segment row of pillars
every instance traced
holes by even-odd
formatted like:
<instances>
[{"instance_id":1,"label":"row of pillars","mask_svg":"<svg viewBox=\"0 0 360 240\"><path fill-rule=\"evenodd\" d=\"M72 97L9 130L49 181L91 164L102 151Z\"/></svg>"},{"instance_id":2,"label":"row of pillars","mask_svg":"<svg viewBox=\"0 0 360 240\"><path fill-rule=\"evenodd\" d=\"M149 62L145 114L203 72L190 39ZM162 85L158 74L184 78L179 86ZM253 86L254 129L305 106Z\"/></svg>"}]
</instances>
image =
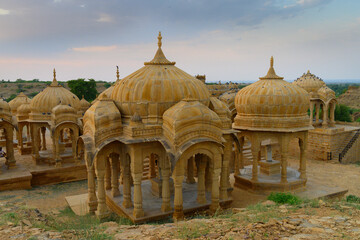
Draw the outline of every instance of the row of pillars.
<instances>
[{"instance_id":1,"label":"row of pillars","mask_svg":"<svg viewBox=\"0 0 360 240\"><path fill-rule=\"evenodd\" d=\"M323 104L319 102L315 102L311 101L310 104L310 124L312 125L314 124L313 121L314 118L313 113L315 107L315 125L319 125L320 123L320 112L321 104L323 107L323 115L322 124L320 124L324 127L333 126L335 126L335 109L336 105L335 103ZM328 113L330 108L330 117Z\"/></svg>"},{"instance_id":2,"label":"row of pillars","mask_svg":"<svg viewBox=\"0 0 360 240\"><path fill-rule=\"evenodd\" d=\"M281 157L280 161L281 165L281 183L287 183L287 165L289 141L287 138L284 138L280 147L281 151ZM252 181L257 182L258 180L258 167L261 160L261 148L260 144L252 144L251 151L253 159L252 174ZM243 152L244 138L240 138L240 150L235 143L234 167L234 175L240 175L240 169L244 169L244 159ZM299 170L301 179L306 179L306 154L305 156L306 148L306 140L299 139L300 157L300 163ZM267 161L272 161L272 154L271 145L267 145L266 157Z\"/></svg>"},{"instance_id":3,"label":"row of pillars","mask_svg":"<svg viewBox=\"0 0 360 240\"><path fill-rule=\"evenodd\" d=\"M121 195L119 188L119 177L123 184L123 207L128 208L133 207L133 216L136 218L144 217L144 213L142 205L142 191L141 187L142 177L142 172L136 173L130 170L130 160L120 161L118 154L110 154L108 161L104 156L105 165L105 169L93 168L88 168L88 201L90 212L95 212L100 217L107 216L106 197L106 190L110 190L113 197ZM226 173L220 177L221 169L211 169L208 164L209 160L205 155L197 154L189 159L187 163L187 183L195 183L194 174L194 160L196 165L198 182L197 188L197 202L200 204L206 204L206 187L211 188L211 204L210 209L215 212L219 206L219 194L221 199L227 199L228 178L225 178ZM184 171L186 162L180 160L174 170L172 176L174 183L174 219L182 219L184 215L183 210L183 197L182 186L184 178ZM160 169L162 185L162 199L161 212L167 212L171 211L170 196L171 198L170 185L170 167ZM95 173L96 173L98 184L98 196L95 195ZM133 204L131 201L131 181L133 184L134 189ZM219 176L220 178L220 192L219 189ZM119 169L121 170L121 178Z\"/></svg>"}]
</instances>

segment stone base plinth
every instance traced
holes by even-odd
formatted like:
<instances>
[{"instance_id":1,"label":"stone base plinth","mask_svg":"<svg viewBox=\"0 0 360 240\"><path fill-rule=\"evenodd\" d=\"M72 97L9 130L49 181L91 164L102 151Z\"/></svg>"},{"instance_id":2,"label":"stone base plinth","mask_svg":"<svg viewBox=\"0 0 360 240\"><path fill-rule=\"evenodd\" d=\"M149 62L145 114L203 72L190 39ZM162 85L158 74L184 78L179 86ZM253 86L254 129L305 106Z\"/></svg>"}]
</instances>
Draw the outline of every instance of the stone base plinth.
<instances>
[{"instance_id":1,"label":"stone base plinth","mask_svg":"<svg viewBox=\"0 0 360 240\"><path fill-rule=\"evenodd\" d=\"M32 153L32 147L30 146L31 147L27 146L25 146L22 148L18 147L18 152L19 150L20 155L28 155Z\"/></svg>"},{"instance_id":2,"label":"stone base plinth","mask_svg":"<svg viewBox=\"0 0 360 240\"><path fill-rule=\"evenodd\" d=\"M261 160L259 163L260 167L260 171L263 173L267 175L272 175L281 173L280 172L280 161L274 160L273 160L270 162L265 160Z\"/></svg>"},{"instance_id":3,"label":"stone base plinth","mask_svg":"<svg viewBox=\"0 0 360 240\"><path fill-rule=\"evenodd\" d=\"M280 192L284 192L296 190L300 189L305 187L307 179L301 179L298 171L293 169L289 167L287 169L287 177L286 182L281 182L281 173L277 174L269 175L265 174L258 170L258 180L254 181L252 178L252 166L248 166L241 170L241 174L234 176L235 180L234 187L236 187L256 193L261 193Z\"/></svg>"},{"instance_id":4,"label":"stone base plinth","mask_svg":"<svg viewBox=\"0 0 360 240\"><path fill-rule=\"evenodd\" d=\"M151 180L150 178L151 186L151 191L153 195L161 198L162 196L162 181L160 179L156 178L152 178ZM174 193L174 188L173 179L170 178L169 180L170 182L170 194L173 195Z\"/></svg>"}]
</instances>

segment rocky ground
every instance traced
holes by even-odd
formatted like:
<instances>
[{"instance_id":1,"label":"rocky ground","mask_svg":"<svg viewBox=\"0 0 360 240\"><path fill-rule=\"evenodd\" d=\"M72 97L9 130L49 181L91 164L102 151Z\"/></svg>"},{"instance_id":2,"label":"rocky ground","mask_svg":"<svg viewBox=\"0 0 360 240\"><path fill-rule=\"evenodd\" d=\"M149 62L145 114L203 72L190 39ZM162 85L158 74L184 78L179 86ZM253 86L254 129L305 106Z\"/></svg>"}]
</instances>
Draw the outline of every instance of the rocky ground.
<instances>
[{"instance_id":1,"label":"rocky ground","mask_svg":"<svg viewBox=\"0 0 360 240\"><path fill-rule=\"evenodd\" d=\"M100 223L95 217L88 216L82 217L74 216L69 209L58 212L41 213L38 209L30 209L14 205L2 204L1 209L0 239L112 239L146 239L150 240L173 239L290 239L360 239L360 204L343 201L331 201L313 200L294 205L279 205L271 201L267 201L245 208L235 208L210 216L202 213L191 219L177 223L169 222L134 225L124 219L111 217L108 221Z\"/></svg>"},{"instance_id":2,"label":"rocky ground","mask_svg":"<svg viewBox=\"0 0 360 240\"><path fill-rule=\"evenodd\" d=\"M250 206L244 209L250 202L265 201L265 196L260 197L248 195L248 201L239 201L244 198L243 192L234 190L233 194L234 200L232 208L227 211L211 216L201 213L182 222L174 223L169 219L162 222L155 222L142 225L132 225L127 219L113 215L104 222L100 222L95 216L76 216L66 204L65 196L87 193L87 181L75 182L48 186L36 187L30 190L8 191L0 192L0 240L7 239L105 239L360 239L360 203L354 203L343 200L337 201L322 201L316 200L308 201L295 205L282 205L269 202ZM319 185L323 184L333 187L342 187L350 190L348 194L360 196L360 189L358 184L360 180L360 166L355 164L347 165L314 161L308 161L308 179ZM292 167L298 166L298 161L289 161Z\"/></svg>"}]
</instances>

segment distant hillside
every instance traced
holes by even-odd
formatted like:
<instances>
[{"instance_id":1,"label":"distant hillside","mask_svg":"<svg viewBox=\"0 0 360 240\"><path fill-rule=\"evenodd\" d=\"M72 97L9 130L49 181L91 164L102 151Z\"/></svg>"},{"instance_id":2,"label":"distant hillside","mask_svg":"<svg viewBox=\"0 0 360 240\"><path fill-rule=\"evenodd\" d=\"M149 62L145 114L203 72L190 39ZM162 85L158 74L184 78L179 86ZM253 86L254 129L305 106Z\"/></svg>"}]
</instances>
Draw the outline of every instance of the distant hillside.
<instances>
[{"instance_id":1,"label":"distant hillside","mask_svg":"<svg viewBox=\"0 0 360 240\"><path fill-rule=\"evenodd\" d=\"M42 90L46 88L51 82L47 82L41 81L37 82L31 81L26 81L24 82L0 82L0 97L7 99L13 94L18 95L21 91L25 94L30 98L32 98ZM111 83L101 82L96 82L98 94L99 93L100 93L110 86ZM69 89L66 82L58 82L66 88Z\"/></svg>"},{"instance_id":2,"label":"distant hillside","mask_svg":"<svg viewBox=\"0 0 360 240\"><path fill-rule=\"evenodd\" d=\"M341 104L343 104L356 109L360 109L360 86L350 86L346 92L342 94L338 97L338 102Z\"/></svg>"}]
</instances>

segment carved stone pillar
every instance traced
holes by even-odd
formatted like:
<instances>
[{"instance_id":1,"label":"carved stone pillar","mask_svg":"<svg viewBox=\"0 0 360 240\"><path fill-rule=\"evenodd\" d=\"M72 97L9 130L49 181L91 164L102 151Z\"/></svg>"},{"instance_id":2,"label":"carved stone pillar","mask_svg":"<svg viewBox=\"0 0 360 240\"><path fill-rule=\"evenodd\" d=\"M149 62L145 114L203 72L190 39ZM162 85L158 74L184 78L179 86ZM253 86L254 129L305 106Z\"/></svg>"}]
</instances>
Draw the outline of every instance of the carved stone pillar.
<instances>
[{"instance_id":1,"label":"carved stone pillar","mask_svg":"<svg viewBox=\"0 0 360 240\"><path fill-rule=\"evenodd\" d=\"M123 177L123 205L125 208L129 208L133 206L131 199L131 183L130 164L130 159L128 159L128 155L127 157L123 162L123 171L122 169Z\"/></svg>"},{"instance_id":2,"label":"carved stone pillar","mask_svg":"<svg viewBox=\"0 0 360 240\"><path fill-rule=\"evenodd\" d=\"M240 169L243 169L245 165L244 162L243 150L245 141L244 137L241 137L239 142L240 146L239 153L239 167L238 174L240 174Z\"/></svg>"},{"instance_id":3,"label":"carved stone pillar","mask_svg":"<svg viewBox=\"0 0 360 240\"><path fill-rule=\"evenodd\" d=\"M64 142L64 130L61 130L60 133L60 141L63 142Z\"/></svg>"},{"instance_id":4,"label":"carved stone pillar","mask_svg":"<svg viewBox=\"0 0 360 240\"><path fill-rule=\"evenodd\" d=\"M37 162L40 156L39 153L39 134L38 127L36 125L32 125L32 135L33 143L32 141L33 149L33 153L35 157L35 158Z\"/></svg>"},{"instance_id":5,"label":"carved stone pillar","mask_svg":"<svg viewBox=\"0 0 360 240\"><path fill-rule=\"evenodd\" d=\"M106 162L105 167L106 165L105 178L105 188L106 190L110 190L111 188L111 168L110 161L109 157L106 157Z\"/></svg>"},{"instance_id":6,"label":"carved stone pillar","mask_svg":"<svg viewBox=\"0 0 360 240\"><path fill-rule=\"evenodd\" d=\"M320 109L320 103L315 103L316 105L316 118L315 123L318 124L319 124Z\"/></svg>"},{"instance_id":7,"label":"carved stone pillar","mask_svg":"<svg viewBox=\"0 0 360 240\"><path fill-rule=\"evenodd\" d=\"M202 157L207 159L206 164L207 162L205 170L205 188L207 192L211 192L212 188L212 172L210 170L210 161L209 161L207 156L203 155L204 156Z\"/></svg>"},{"instance_id":8,"label":"carved stone pillar","mask_svg":"<svg viewBox=\"0 0 360 240\"><path fill-rule=\"evenodd\" d=\"M196 156L195 154L195 159L197 166L198 183L197 188L198 186L197 193L197 202L200 204L204 204L206 203L205 190L205 175L206 161L202 155L198 154Z\"/></svg>"},{"instance_id":9,"label":"carved stone pillar","mask_svg":"<svg viewBox=\"0 0 360 240\"><path fill-rule=\"evenodd\" d=\"M211 197L212 201L210 207L210 211L214 213L215 213L218 208L220 207L219 202L219 177L221 170L222 169L213 169L212 172L212 186ZM225 199L224 197L223 199Z\"/></svg>"},{"instance_id":10,"label":"carved stone pillar","mask_svg":"<svg viewBox=\"0 0 360 240\"><path fill-rule=\"evenodd\" d=\"M251 150L253 158L252 175L252 181L258 181L258 164L261 159L261 153L259 144L257 142L253 142L255 143L252 143Z\"/></svg>"},{"instance_id":11,"label":"carved stone pillar","mask_svg":"<svg viewBox=\"0 0 360 240\"><path fill-rule=\"evenodd\" d=\"M76 159L77 161L81 161L81 159L79 159L81 158L77 159L76 154L76 147L77 141L79 137L79 133L77 129L74 132L73 130L71 135L72 147L72 154L75 160Z\"/></svg>"},{"instance_id":12,"label":"carved stone pillar","mask_svg":"<svg viewBox=\"0 0 360 240\"><path fill-rule=\"evenodd\" d=\"M310 124L313 125L313 117L314 103L310 101Z\"/></svg>"},{"instance_id":13,"label":"carved stone pillar","mask_svg":"<svg viewBox=\"0 0 360 240\"><path fill-rule=\"evenodd\" d=\"M183 207L182 185L182 184L184 177L183 175L175 175L173 176L174 180L174 212L173 217L175 221L178 221L183 219L184 218Z\"/></svg>"},{"instance_id":14,"label":"carved stone pillar","mask_svg":"<svg viewBox=\"0 0 360 240\"><path fill-rule=\"evenodd\" d=\"M119 158L117 154L112 154L110 155L111 163L111 191L112 197L120 196L119 185L119 180L118 182L119 174L118 166L119 164Z\"/></svg>"},{"instance_id":15,"label":"carved stone pillar","mask_svg":"<svg viewBox=\"0 0 360 240\"><path fill-rule=\"evenodd\" d=\"M326 128L327 126L328 128L328 106L329 105L325 104L323 110L323 121L322 126Z\"/></svg>"},{"instance_id":16,"label":"carved stone pillar","mask_svg":"<svg viewBox=\"0 0 360 240\"><path fill-rule=\"evenodd\" d=\"M283 136L281 142L281 183L287 183L287 167L288 149L288 137L284 136Z\"/></svg>"},{"instance_id":17,"label":"carved stone pillar","mask_svg":"<svg viewBox=\"0 0 360 240\"><path fill-rule=\"evenodd\" d=\"M31 139L30 128L30 124L28 123L26 124L27 134L27 142L29 142L33 139Z\"/></svg>"},{"instance_id":18,"label":"carved stone pillar","mask_svg":"<svg viewBox=\"0 0 360 240\"><path fill-rule=\"evenodd\" d=\"M46 145L46 137L45 135L46 131L46 127L41 127L41 131L42 143L42 150L47 150Z\"/></svg>"},{"instance_id":19,"label":"carved stone pillar","mask_svg":"<svg viewBox=\"0 0 360 240\"><path fill-rule=\"evenodd\" d=\"M331 103L330 108L330 124L333 128L335 125L335 109L336 105L333 101L333 103Z\"/></svg>"},{"instance_id":20,"label":"carved stone pillar","mask_svg":"<svg viewBox=\"0 0 360 240\"><path fill-rule=\"evenodd\" d=\"M194 158L193 156L189 158L187 162L187 177L186 181L188 184L192 184L195 183L194 174Z\"/></svg>"},{"instance_id":21,"label":"carved stone pillar","mask_svg":"<svg viewBox=\"0 0 360 240\"><path fill-rule=\"evenodd\" d=\"M306 179L306 156L307 140L307 136L305 136L303 140L300 140L299 138L300 155L300 168L299 166L300 178L302 179Z\"/></svg>"},{"instance_id":22,"label":"carved stone pillar","mask_svg":"<svg viewBox=\"0 0 360 240\"><path fill-rule=\"evenodd\" d=\"M170 198L170 168L168 167L164 168L163 167L161 173L162 175L162 203L161 210L162 212L166 212L171 211Z\"/></svg>"},{"instance_id":23,"label":"carved stone pillar","mask_svg":"<svg viewBox=\"0 0 360 240\"><path fill-rule=\"evenodd\" d=\"M150 180L151 178L155 178L156 176L156 171L155 156L154 154L150 154L149 159L149 166L150 170L149 175Z\"/></svg>"},{"instance_id":24,"label":"carved stone pillar","mask_svg":"<svg viewBox=\"0 0 360 240\"><path fill-rule=\"evenodd\" d=\"M138 174L133 173L134 189L134 208L133 215L135 218L139 218L144 216L144 212L142 206L142 191L141 187L142 177L142 173L136 173Z\"/></svg>"},{"instance_id":25,"label":"carved stone pillar","mask_svg":"<svg viewBox=\"0 0 360 240\"><path fill-rule=\"evenodd\" d=\"M16 161L14 157L13 139L13 130L12 128L8 128L5 130L6 138L6 150L7 152L6 163L5 163L9 169L17 167L16 166Z\"/></svg>"},{"instance_id":26,"label":"carved stone pillar","mask_svg":"<svg viewBox=\"0 0 360 240\"><path fill-rule=\"evenodd\" d=\"M233 143L234 143L233 139L231 135L225 135L224 137L226 141L224 145L224 155L223 153L222 159L217 159L217 161L221 161L222 160L221 172L220 185L220 198L223 199L227 199L228 195L227 191L230 186L231 188L229 176L230 175L229 166L230 161L231 157Z\"/></svg>"},{"instance_id":27,"label":"carved stone pillar","mask_svg":"<svg viewBox=\"0 0 360 240\"><path fill-rule=\"evenodd\" d=\"M98 204L97 211L96 213L99 218L103 218L107 216L108 214L108 210L106 204L106 197L104 180L105 176L105 170L96 169L97 178L98 186Z\"/></svg>"},{"instance_id":28,"label":"carved stone pillar","mask_svg":"<svg viewBox=\"0 0 360 240\"><path fill-rule=\"evenodd\" d=\"M21 150L23 147L23 136L22 131L23 133L23 126L24 128L23 124L21 124L19 123L18 138L18 146Z\"/></svg>"},{"instance_id":29,"label":"carved stone pillar","mask_svg":"<svg viewBox=\"0 0 360 240\"><path fill-rule=\"evenodd\" d=\"M97 209L97 204L98 204L96 195L95 186L95 171L93 165L92 167L88 166L87 170L88 174L88 198L87 203L89 208L89 212L90 214L94 214Z\"/></svg>"}]
</instances>

